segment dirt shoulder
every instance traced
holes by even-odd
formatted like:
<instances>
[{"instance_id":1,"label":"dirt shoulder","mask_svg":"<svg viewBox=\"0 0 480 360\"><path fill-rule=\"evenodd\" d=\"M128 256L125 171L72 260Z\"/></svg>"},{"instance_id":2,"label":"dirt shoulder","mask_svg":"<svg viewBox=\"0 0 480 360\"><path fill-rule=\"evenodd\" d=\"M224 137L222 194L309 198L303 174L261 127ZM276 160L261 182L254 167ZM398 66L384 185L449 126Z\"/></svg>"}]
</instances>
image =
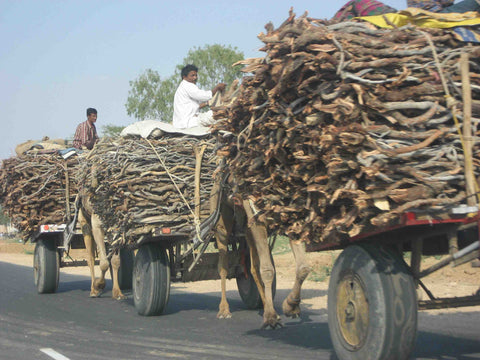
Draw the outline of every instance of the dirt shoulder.
<instances>
[{"instance_id":1,"label":"dirt shoulder","mask_svg":"<svg viewBox=\"0 0 480 360\"><path fill-rule=\"evenodd\" d=\"M447 297L473 295L480 287L480 268L474 268L468 263L457 267L447 266L425 278L424 282L428 289L437 297ZM307 258L313 270L302 287L302 302L305 307L311 309L327 309L327 295L329 275L334 262L339 253L338 251L327 251L325 252L307 253ZM277 294L282 298L287 295L295 279L295 262L292 254L290 252L281 254L274 254L274 258L277 275ZM34 246L30 244L14 243L0 240L0 261L25 266L32 266ZM220 285L218 280L184 283L175 283L171 286L187 291L202 293L220 292ZM85 266L61 268L61 273L75 274L89 276L89 269ZM86 258L85 250L72 250L70 255L76 260L82 260ZM466 308L435 310L431 312L459 311L479 311L480 307L466 307ZM423 269L439 261L439 258L427 257L422 262ZM236 290L235 280L228 280L227 285L227 290Z\"/></svg>"}]
</instances>

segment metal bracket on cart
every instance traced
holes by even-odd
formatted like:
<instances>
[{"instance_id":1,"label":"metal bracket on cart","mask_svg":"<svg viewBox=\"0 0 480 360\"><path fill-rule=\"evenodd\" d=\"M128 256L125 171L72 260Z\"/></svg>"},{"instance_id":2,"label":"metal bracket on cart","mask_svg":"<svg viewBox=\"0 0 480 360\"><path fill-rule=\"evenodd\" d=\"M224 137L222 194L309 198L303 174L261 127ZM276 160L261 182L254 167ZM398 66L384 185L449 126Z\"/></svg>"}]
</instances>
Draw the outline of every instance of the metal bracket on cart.
<instances>
[{"instance_id":1,"label":"metal bracket on cart","mask_svg":"<svg viewBox=\"0 0 480 360\"><path fill-rule=\"evenodd\" d=\"M200 225L199 233L195 233L193 239L192 252L194 256L194 260L190 266L189 265L188 271L191 271L207 248L208 245L211 239L209 235L211 231L216 225L220 216L221 209L220 211L224 190L228 174L224 173L221 182L219 189L219 193L217 199L217 203L214 212L204 221ZM195 256L194 250L196 250L203 242L203 245L199 253Z\"/></svg>"},{"instance_id":2,"label":"metal bracket on cart","mask_svg":"<svg viewBox=\"0 0 480 360\"><path fill-rule=\"evenodd\" d=\"M75 229L78 217L80 196L79 198L78 194L77 197L75 201L75 211L73 220L69 223L67 225L63 233L63 250L66 251L69 249L70 243L72 239L75 234Z\"/></svg>"},{"instance_id":3,"label":"metal bracket on cart","mask_svg":"<svg viewBox=\"0 0 480 360\"><path fill-rule=\"evenodd\" d=\"M419 272L419 263L414 271L414 278L426 293L430 300L419 300L418 305L420 310L434 309L480 305L480 288L475 295L468 296L445 298L437 298L430 292L421 279L441 269L450 264L456 267L476 259L480 258L480 239L477 235L477 240L459 250L458 245L457 232L460 230L474 230L478 233L480 223L480 219L477 206L467 206L463 205L450 209L449 213L453 216L466 216L467 219L471 214L477 214L472 217L472 221L469 221L459 226L455 231L451 231L448 235L450 255L431 266ZM412 261L414 257L420 258L415 252L421 251L422 241L420 240L416 245L420 249L412 250Z\"/></svg>"},{"instance_id":4,"label":"metal bracket on cart","mask_svg":"<svg viewBox=\"0 0 480 360\"><path fill-rule=\"evenodd\" d=\"M416 279L425 292L426 292L430 300L419 300L418 304L420 310L435 309L450 307L458 307L480 305L480 295L478 291L476 295L448 298L435 298L431 292L427 288L420 279L454 262L455 262L454 267L460 265L480 257L480 241L476 241L463 249L449 256L419 273Z\"/></svg>"}]
</instances>

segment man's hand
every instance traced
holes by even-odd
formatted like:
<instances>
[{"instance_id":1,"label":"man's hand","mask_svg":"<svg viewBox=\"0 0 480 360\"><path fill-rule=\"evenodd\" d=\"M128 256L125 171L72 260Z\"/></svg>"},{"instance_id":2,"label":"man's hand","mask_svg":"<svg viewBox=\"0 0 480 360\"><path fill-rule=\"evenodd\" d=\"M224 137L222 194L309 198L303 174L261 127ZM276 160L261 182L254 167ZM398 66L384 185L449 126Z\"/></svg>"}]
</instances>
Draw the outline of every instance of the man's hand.
<instances>
[{"instance_id":1,"label":"man's hand","mask_svg":"<svg viewBox=\"0 0 480 360\"><path fill-rule=\"evenodd\" d=\"M226 86L226 84L224 83L220 83L216 85L212 90L212 95L215 95L218 91L223 92L225 90Z\"/></svg>"}]
</instances>

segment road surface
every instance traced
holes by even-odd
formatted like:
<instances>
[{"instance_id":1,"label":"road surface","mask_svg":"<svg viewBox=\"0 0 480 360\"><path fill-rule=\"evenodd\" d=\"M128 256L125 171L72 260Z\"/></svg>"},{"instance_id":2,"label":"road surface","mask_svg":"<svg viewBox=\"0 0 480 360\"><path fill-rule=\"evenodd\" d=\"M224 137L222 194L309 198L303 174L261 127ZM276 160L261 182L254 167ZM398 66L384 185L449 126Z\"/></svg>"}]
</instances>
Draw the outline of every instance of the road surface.
<instances>
[{"instance_id":1,"label":"road surface","mask_svg":"<svg viewBox=\"0 0 480 360\"><path fill-rule=\"evenodd\" d=\"M111 300L111 283L107 281L107 290L101 298L89 299L90 282L88 277L61 273L60 284L57 294L38 295L33 284L33 270L29 267L0 262L0 358L17 360L44 359L71 360L120 359L263 359L335 359L328 330L326 309L314 310L305 309L301 319L291 320L283 318L284 328L277 330L260 330L261 312L245 309L236 291L228 291L233 318L225 320L216 319L220 292L202 294L189 292L186 284L174 284L165 315L157 317L140 317L135 311L131 294L127 291L128 299L121 301ZM417 343L413 359L480 359L480 307L462 312L420 313ZM275 303L278 310L287 290L278 289Z\"/></svg>"}]
</instances>

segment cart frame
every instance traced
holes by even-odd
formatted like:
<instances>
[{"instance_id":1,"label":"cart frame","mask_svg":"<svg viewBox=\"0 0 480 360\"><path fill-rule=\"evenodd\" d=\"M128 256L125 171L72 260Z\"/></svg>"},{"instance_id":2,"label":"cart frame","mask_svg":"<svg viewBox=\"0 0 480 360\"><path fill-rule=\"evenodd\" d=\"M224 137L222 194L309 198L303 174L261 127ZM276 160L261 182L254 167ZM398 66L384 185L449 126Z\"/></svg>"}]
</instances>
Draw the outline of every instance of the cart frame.
<instances>
[{"instance_id":1,"label":"cart frame","mask_svg":"<svg viewBox=\"0 0 480 360\"><path fill-rule=\"evenodd\" d=\"M449 214L419 214L408 212L401 215L395 224L360 234L337 243L311 243L307 245L307 252L343 249L333 267L328 288L328 323L333 344L337 355L342 359L407 359L413 350L416 338L418 310L437 309L455 307L480 305L480 289L474 295L445 298L436 298L420 279L450 264L457 266L480 257L480 215L476 207L461 206L450 210ZM421 255L449 255L426 269L421 269ZM418 291L421 286L430 299L418 300ZM403 255L406 251L411 253L410 264L406 262Z\"/></svg>"}]
</instances>

